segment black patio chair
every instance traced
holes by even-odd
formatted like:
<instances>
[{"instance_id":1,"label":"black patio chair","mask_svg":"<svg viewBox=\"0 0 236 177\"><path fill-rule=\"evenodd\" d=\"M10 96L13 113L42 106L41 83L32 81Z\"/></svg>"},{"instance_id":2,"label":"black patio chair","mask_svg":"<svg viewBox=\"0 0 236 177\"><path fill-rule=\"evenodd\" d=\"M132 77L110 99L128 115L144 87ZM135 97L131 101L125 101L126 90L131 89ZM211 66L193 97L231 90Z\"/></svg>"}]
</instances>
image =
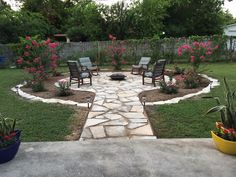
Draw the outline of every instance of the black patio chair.
<instances>
[{"instance_id":1,"label":"black patio chair","mask_svg":"<svg viewBox=\"0 0 236 177\"><path fill-rule=\"evenodd\" d=\"M152 85L153 83L155 88L156 84L156 80L162 81L161 80L165 81L164 78L164 73L166 62L166 60L164 59L160 59L162 60L158 60L155 64L152 71L144 71L142 77L143 86L145 82L144 81L145 78L148 78L152 79Z\"/></svg>"},{"instance_id":2,"label":"black patio chair","mask_svg":"<svg viewBox=\"0 0 236 177\"><path fill-rule=\"evenodd\" d=\"M79 58L79 62L82 67L83 70L85 68L91 71L92 75L96 75L95 76L99 75L98 72L99 69L97 65L92 64L92 63L89 57L81 57L83 58ZM96 73L97 74L94 74L94 70Z\"/></svg>"},{"instance_id":3,"label":"black patio chair","mask_svg":"<svg viewBox=\"0 0 236 177\"><path fill-rule=\"evenodd\" d=\"M138 65L132 65L132 69L131 74L134 74L135 71L137 74L142 74L142 72L148 70L148 66L151 59L150 57L141 57L140 61Z\"/></svg>"},{"instance_id":4,"label":"black patio chair","mask_svg":"<svg viewBox=\"0 0 236 177\"><path fill-rule=\"evenodd\" d=\"M69 68L70 74L70 86L72 82L73 81L78 82L78 86L79 88L81 84L85 84L84 81L84 79L88 78L90 80L89 84L92 85L92 76L91 72L87 69L85 70L81 70L81 67L80 67L78 62L76 61L68 61L67 64Z\"/></svg>"}]
</instances>

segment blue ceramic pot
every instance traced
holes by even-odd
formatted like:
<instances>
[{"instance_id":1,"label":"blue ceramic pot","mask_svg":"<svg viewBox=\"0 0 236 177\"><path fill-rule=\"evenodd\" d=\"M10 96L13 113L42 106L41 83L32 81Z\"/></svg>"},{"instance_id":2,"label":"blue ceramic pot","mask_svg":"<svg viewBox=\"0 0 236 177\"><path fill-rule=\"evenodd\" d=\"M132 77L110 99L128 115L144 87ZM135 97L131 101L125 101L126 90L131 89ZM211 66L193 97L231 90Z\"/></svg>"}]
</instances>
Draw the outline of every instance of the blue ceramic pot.
<instances>
[{"instance_id":1,"label":"blue ceramic pot","mask_svg":"<svg viewBox=\"0 0 236 177\"><path fill-rule=\"evenodd\" d=\"M17 153L21 142L20 138L21 132L20 130L16 130L15 133L16 131L16 137L17 139L15 143L5 148L0 149L0 164L5 163L13 159Z\"/></svg>"}]
</instances>

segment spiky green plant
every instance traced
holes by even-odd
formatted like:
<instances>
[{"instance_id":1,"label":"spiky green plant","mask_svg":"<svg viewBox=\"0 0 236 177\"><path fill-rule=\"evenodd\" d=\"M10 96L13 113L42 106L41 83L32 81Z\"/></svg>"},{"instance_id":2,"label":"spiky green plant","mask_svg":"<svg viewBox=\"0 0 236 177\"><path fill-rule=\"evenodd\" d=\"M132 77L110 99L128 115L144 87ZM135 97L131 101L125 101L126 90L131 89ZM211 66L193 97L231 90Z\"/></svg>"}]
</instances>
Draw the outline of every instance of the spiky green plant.
<instances>
[{"instance_id":1,"label":"spiky green plant","mask_svg":"<svg viewBox=\"0 0 236 177\"><path fill-rule=\"evenodd\" d=\"M0 115L0 148L3 148L8 146L12 144L16 141L16 136L15 129L16 121L15 119L5 118L1 113Z\"/></svg>"},{"instance_id":2,"label":"spiky green plant","mask_svg":"<svg viewBox=\"0 0 236 177\"><path fill-rule=\"evenodd\" d=\"M231 140L236 140L236 107L235 109L236 102L236 98L235 91L231 91L230 87L229 86L225 77L224 76L225 95L225 105L222 104L219 98L220 97L204 97L207 98L212 98L216 100L217 104L217 106L215 106L208 110L206 114L208 114L216 112L220 112L221 116L221 121L223 125L219 124L216 124L220 126L218 126L219 132L218 132L223 138Z\"/></svg>"}]
</instances>

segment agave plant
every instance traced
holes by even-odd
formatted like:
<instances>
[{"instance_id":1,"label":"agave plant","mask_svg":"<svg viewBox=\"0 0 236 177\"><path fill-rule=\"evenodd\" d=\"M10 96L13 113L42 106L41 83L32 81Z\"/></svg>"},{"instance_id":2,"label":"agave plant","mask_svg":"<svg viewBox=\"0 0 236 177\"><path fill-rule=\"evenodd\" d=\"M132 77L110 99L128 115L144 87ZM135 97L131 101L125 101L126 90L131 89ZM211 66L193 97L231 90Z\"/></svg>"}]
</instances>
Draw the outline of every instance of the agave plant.
<instances>
[{"instance_id":1,"label":"agave plant","mask_svg":"<svg viewBox=\"0 0 236 177\"><path fill-rule=\"evenodd\" d=\"M8 146L12 144L16 141L16 134L14 129L15 129L16 120L15 119L5 118L1 113L0 116L0 148L3 148Z\"/></svg>"},{"instance_id":2,"label":"agave plant","mask_svg":"<svg viewBox=\"0 0 236 177\"><path fill-rule=\"evenodd\" d=\"M212 108L208 110L206 114L208 114L216 112L220 112L221 116L221 121L222 123L217 122L216 125L219 131L218 133L222 138L235 141L236 139L236 106L235 108L236 102L236 98L235 91L232 92L227 82L226 78L224 78L225 94L225 101L226 101L225 105L223 105L218 97L204 97L207 98L212 98L216 100L217 104L217 106L213 107Z\"/></svg>"}]
</instances>

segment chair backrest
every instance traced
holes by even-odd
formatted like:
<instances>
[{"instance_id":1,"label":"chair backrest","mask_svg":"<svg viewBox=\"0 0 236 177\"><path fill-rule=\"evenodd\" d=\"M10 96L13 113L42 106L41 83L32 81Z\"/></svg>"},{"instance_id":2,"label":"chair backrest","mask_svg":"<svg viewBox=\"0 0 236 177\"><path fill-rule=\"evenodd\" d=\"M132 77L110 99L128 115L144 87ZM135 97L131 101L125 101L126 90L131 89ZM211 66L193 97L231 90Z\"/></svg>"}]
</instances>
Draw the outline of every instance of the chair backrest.
<instances>
[{"instance_id":1,"label":"chair backrest","mask_svg":"<svg viewBox=\"0 0 236 177\"><path fill-rule=\"evenodd\" d=\"M70 75L72 78L77 77L81 76L80 75L80 70L81 72L79 64L77 61L67 61L67 64L69 68L70 74Z\"/></svg>"},{"instance_id":2,"label":"chair backrest","mask_svg":"<svg viewBox=\"0 0 236 177\"><path fill-rule=\"evenodd\" d=\"M153 76L156 77L163 75L164 73L166 61L165 59L160 59L162 60L158 60L154 66L153 72Z\"/></svg>"},{"instance_id":3,"label":"chair backrest","mask_svg":"<svg viewBox=\"0 0 236 177\"><path fill-rule=\"evenodd\" d=\"M79 58L79 63L80 61L81 66L89 68L93 66L92 65L91 61L89 57L81 57L83 58Z\"/></svg>"},{"instance_id":4,"label":"chair backrest","mask_svg":"<svg viewBox=\"0 0 236 177\"><path fill-rule=\"evenodd\" d=\"M148 65L151 59L151 57L141 57L139 64L140 65Z\"/></svg>"}]
</instances>

